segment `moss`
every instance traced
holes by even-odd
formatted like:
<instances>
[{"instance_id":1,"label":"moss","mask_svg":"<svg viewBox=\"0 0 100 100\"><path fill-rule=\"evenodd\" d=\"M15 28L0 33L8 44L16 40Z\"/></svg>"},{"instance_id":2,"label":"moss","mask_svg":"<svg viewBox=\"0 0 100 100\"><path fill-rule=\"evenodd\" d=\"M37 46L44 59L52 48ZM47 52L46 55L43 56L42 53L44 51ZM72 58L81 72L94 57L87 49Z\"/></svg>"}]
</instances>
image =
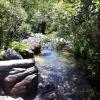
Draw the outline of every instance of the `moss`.
<instances>
[{"instance_id":1,"label":"moss","mask_svg":"<svg viewBox=\"0 0 100 100\"><path fill-rule=\"evenodd\" d=\"M3 57L3 49L0 49L0 60L1 62L4 58Z\"/></svg>"},{"instance_id":2,"label":"moss","mask_svg":"<svg viewBox=\"0 0 100 100\"><path fill-rule=\"evenodd\" d=\"M23 43L17 42L15 41L11 43L10 46L11 48L19 52L24 52L29 50L31 48L29 46Z\"/></svg>"}]
</instances>

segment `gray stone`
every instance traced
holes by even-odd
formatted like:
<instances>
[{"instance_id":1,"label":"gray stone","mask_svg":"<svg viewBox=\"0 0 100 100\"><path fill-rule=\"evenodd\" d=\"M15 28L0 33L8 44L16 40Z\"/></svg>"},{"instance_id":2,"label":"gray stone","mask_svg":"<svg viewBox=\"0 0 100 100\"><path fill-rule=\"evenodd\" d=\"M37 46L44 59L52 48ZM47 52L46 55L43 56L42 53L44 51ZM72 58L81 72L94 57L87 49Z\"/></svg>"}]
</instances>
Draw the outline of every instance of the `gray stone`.
<instances>
[{"instance_id":1,"label":"gray stone","mask_svg":"<svg viewBox=\"0 0 100 100\"><path fill-rule=\"evenodd\" d=\"M17 59L22 59L23 58L19 53L14 50L10 48L6 49L8 50L4 50L2 54L3 54L3 56L4 60L8 60Z\"/></svg>"},{"instance_id":2,"label":"gray stone","mask_svg":"<svg viewBox=\"0 0 100 100\"><path fill-rule=\"evenodd\" d=\"M13 60L5 61L0 61L0 71L4 71L8 69L17 68L28 68L35 65L35 63L34 59L21 59L17 60Z\"/></svg>"},{"instance_id":3,"label":"gray stone","mask_svg":"<svg viewBox=\"0 0 100 100\"><path fill-rule=\"evenodd\" d=\"M41 44L40 43L43 38L44 37L46 37L44 35L40 33L35 33L37 34L32 35L32 37L30 37L27 39L23 39L22 42L23 43L27 44L32 50L34 53L35 55L36 53L36 55L41 53Z\"/></svg>"},{"instance_id":4,"label":"gray stone","mask_svg":"<svg viewBox=\"0 0 100 100\"><path fill-rule=\"evenodd\" d=\"M8 73L10 74L14 74L25 71L27 69L23 68L12 68L12 70Z\"/></svg>"},{"instance_id":5,"label":"gray stone","mask_svg":"<svg viewBox=\"0 0 100 100\"><path fill-rule=\"evenodd\" d=\"M35 80L36 82L37 80L37 75L35 74L33 74L28 76L20 82L15 85L14 86L11 90L10 94L11 93L13 95L18 95L22 96L31 95L27 92L33 91L34 87ZM29 91L28 87L32 87L31 88ZM29 84L32 83L34 84ZM35 91L37 91L36 89ZM34 95L34 92L33 93Z\"/></svg>"},{"instance_id":6,"label":"gray stone","mask_svg":"<svg viewBox=\"0 0 100 100\"><path fill-rule=\"evenodd\" d=\"M37 94L38 84L38 71L37 67L36 67L33 59L19 59L21 60L17 60L1 61L0 64L0 88L1 86L0 91L0 95L8 95L17 97L21 97L25 98L27 95L27 97L34 96Z\"/></svg>"},{"instance_id":7,"label":"gray stone","mask_svg":"<svg viewBox=\"0 0 100 100\"><path fill-rule=\"evenodd\" d=\"M5 80L4 78L5 82L12 82L10 83L17 81L19 78L20 80L22 76L22 78L27 76L28 75L33 74L31 73L35 73L35 67L30 67L32 68L29 68L22 72L23 71L20 71L17 73L9 75L6 77L5 76ZM10 73L10 72L9 71L9 73Z\"/></svg>"},{"instance_id":8,"label":"gray stone","mask_svg":"<svg viewBox=\"0 0 100 100\"><path fill-rule=\"evenodd\" d=\"M20 97L16 98L13 98L9 96L0 96L0 100L24 100Z\"/></svg>"}]
</instances>

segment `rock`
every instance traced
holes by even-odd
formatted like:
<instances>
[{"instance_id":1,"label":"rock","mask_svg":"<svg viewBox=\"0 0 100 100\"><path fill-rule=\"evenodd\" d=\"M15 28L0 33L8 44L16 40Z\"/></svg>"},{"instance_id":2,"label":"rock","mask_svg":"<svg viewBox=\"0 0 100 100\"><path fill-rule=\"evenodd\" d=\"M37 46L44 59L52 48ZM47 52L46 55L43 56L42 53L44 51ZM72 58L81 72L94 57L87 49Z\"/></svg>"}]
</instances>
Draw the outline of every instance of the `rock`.
<instances>
[{"instance_id":1,"label":"rock","mask_svg":"<svg viewBox=\"0 0 100 100\"><path fill-rule=\"evenodd\" d=\"M6 91L10 91L11 89L11 87L12 89L14 85L23 80L24 80L25 77L27 77L32 74L37 73L37 69L34 67L30 67L32 68L27 68L27 69L22 71L22 70L16 73L16 71L15 69L15 73L14 73L10 75L10 74L6 77L4 79L4 86L6 87ZM20 89L19 93L21 91ZM13 71L9 72L10 73ZM18 68L17 69L18 71ZM37 84L38 84L38 83L37 82Z\"/></svg>"},{"instance_id":2,"label":"rock","mask_svg":"<svg viewBox=\"0 0 100 100\"><path fill-rule=\"evenodd\" d=\"M51 93L48 97L48 99L53 100L58 100L58 95L54 92L55 93Z\"/></svg>"},{"instance_id":3,"label":"rock","mask_svg":"<svg viewBox=\"0 0 100 100\"><path fill-rule=\"evenodd\" d=\"M20 97L16 98L13 98L9 96L0 96L0 100L24 100Z\"/></svg>"},{"instance_id":4,"label":"rock","mask_svg":"<svg viewBox=\"0 0 100 100\"><path fill-rule=\"evenodd\" d=\"M34 95L34 90L36 93L37 89L38 88L33 88L37 85L34 83L37 83L37 75L35 74L33 74L28 76L20 82L15 85L14 86L11 90L11 94L13 95L24 96Z\"/></svg>"},{"instance_id":5,"label":"rock","mask_svg":"<svg viewBox=\"0 0 100 100\"><path fill-rule=\"evenodd\" d=\"M14 74L25 71L27 69L23 68L12 68L12 70L8 73L10 74Z\"/></svg>"},{"instance_id":6,"label":"rock","mask_svg":"<svg viewBox=\"0 0 100 100\"><path fill-rule=\"evenodd\" d=\"M11 70L13 68L28 68L35 65L35 63L34 59L21 59L19 60L14 60L4 61L0 61L0 71L3 71L4 72L8 70L9 68Z\"/></svg>"},{"instance_id":7,"label":"rock","mask_svg":"<svg viewBox=\"0 0 100 100\"><path fill-rule=\"evenodd\" d=\"M19 53L14 50L10 48L7 49L2 52L2 53L4 60L9 60L18 59L22 59L23 58Z\"/></svg>"},{"instance_id":8,"label":"rock","mask_svg":"<svg viewBox=\"0 0 100 100\"><path fill-rule=\"evenodd\" d=\"M44 95L37 95L35 99L36 100L63 100L58 98L60 97L59 96L56 91L52 91L52 92L45 93ZM65 100L70 100L68 99L63 99Z\"/></svg>"},{"instance_id":9,"label":"rock","mask_svg":"<svg viewBox=\"0 0 100 100\"><path fill-rule=\"evenodd\" d=\"M51 83L52 84L47 84L43 89L42 95L46 95L45 94L55 90L56 89L55 85Z\"/></svg>"},{"instance_id":10,"label":"rock","mask_svg":"<svg viewBox=\"0 0 100 100\"><path fill-rule=\"evenodd\" d=\"M1 61L0 64L0 88L1 86L0 91L0 95L8 95L16 97L21 97L25 98L27 95L27 97L30 96L34 96L34 98L37 93L38 85L38 71L37 67L36 67L33 59L19 59L21 60L17 60Z\"/></svg>"},{"instance_id":11,"label":"rock","mask_svg":"<svg viewBox=\"0 0 100 100\"><path fill-rule=\"evenodd\" d=\"M7 75L9 76L5 77L5 80L4 78L5 82L13 82L13 84L16 80L17 82L19 78L20 79L26 77L26 76L31 74L34 73L36 72L34 71L36 71L34 67L30 67L32 68L29 68L25 70L22 71L22 70L16 73L10 74L12 75ZM14 71L16 72L16 70ZM9 73L11 73L10 71ZM18 71L18 68L17 69Z\"/></svg>"},{"instance_id":12,"label":"rock","mask_svg":"<svg viewBox=\"0 0 100 100\"><path fill-rule=\"evenodd\" d=\"M34 54L38 55L37 54L41 53L41 45L40 44L41 40L44 36L44 35L40 33L35 33L37 34L32 35L32 37L30 37L27 39L23 39L22 42L23 43L27 44L32 50L34 53Z\"/></svg>"},{"instance_id":13,"label":"rock","mask_svg":"<svg viewBox=\"0 0 100 100\"><path fill-rule=\"evenodd\" d=\"M4 92L2 88L0 86L0 95L4 95Z\"/></svg>"},{"instance_id":14,"label":"rock","mask_svg":"<svg viewBox=\"0 0 100 100\"><path fill-rule=\"evenodd\" d=\"M34 58L34 52L31 50L26 50L28 51L24 50L26 51L20 52L21 56L25 59L30 58Z\"/></svg>"}]
</instances>

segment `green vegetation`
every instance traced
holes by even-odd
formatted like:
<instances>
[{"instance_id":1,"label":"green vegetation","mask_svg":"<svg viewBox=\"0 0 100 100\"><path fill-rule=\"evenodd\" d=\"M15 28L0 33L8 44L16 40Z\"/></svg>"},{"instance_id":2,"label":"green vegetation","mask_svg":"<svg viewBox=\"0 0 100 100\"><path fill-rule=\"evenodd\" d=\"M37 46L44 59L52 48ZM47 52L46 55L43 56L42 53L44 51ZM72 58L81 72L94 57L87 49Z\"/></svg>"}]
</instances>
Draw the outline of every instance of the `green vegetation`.
<instances>
[{"instance_id":1,"label":"green vegetation","mask_svg":"<svg viewBox=\"0 0 100 100\"><path fill-rule=\"evenodd\" d=\"M15 41L11 43L10 46L11 48L19 52L29 51L28 50L30 49L29 46L25 45L27 44L16 42Z\"/></svg>"},{"instance_id":2,"label":"green vegetation","mask_svg":"<svg viewBox=\"0 0 100 100\"><path fill-rule=\"evenodd\" d=\"M0 49L0 61L3 60L3 54L1 52L4 52L2 51L4 50Z\"/></svg>"}]
</instances>

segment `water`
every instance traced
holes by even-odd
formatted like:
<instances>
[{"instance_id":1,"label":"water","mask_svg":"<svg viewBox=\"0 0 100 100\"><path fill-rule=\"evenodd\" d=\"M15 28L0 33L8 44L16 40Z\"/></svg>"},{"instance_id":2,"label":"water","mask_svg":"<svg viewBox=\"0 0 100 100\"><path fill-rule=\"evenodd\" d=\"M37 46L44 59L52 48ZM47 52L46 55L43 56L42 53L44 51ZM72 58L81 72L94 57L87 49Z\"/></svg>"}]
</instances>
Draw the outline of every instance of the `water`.
<instances>
[{"instance_id":1,"label":"water","mask_svg":"<svg viewBox=\"0 0 100 100\"><path fill-rule=\"evenodd\" d=\"M36 96L35 100L96 100L98 99L93 99L94 95L94 92L87 80L85 75L80 69L76 68L75 67L75 60L73 56L67 56L70 54L66 51L62 51L58 52L51 49L48 50L47 48L42 50L42 55L35 56L36 64L38 67L40 76L39 79L39 89L37 97Z\"/></svg>"}]
</instances>

